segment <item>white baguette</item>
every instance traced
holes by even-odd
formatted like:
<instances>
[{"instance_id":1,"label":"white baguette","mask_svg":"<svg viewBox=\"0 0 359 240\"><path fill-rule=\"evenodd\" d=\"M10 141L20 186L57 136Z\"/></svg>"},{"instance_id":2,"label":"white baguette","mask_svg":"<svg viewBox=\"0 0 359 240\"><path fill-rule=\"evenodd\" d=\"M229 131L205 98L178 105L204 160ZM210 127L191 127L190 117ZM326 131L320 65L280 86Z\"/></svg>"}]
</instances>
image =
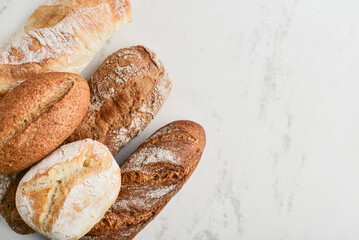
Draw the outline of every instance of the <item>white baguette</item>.
<instances>
[{"instance_id":1,"label":"white baguette","mask_svg":"<svg viewBox=\"0 0 359 240\"><path fill-rule=\"evenodd\" d=\"M132 12L129 0L49 0L45 4L40 6L30 17L23 27L16 33L0 49L0 99L9 90L32 75L47 72L65 72L80 73L88 64L104 42L115 32L120 29L123 25L132 20Z\"/></svg>"}]
</instances>

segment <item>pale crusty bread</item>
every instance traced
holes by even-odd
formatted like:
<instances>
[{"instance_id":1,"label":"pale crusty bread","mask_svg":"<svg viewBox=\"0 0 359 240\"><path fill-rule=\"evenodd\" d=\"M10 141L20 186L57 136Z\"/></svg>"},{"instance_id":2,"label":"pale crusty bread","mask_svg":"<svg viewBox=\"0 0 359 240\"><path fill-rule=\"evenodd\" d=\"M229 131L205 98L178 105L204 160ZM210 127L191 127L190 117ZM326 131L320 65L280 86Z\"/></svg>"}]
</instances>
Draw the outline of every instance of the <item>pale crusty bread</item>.
<instances>
[{"instance_id":1,"label":"pale crusty bread","mask_svg":"<svg viewBox=\"0 0 359 240\"><path fill-rule=\"evenodd\" d=\"M97 71L89 82L91 94L91 100L89 109L83 120L67 140L67 142L71 142L83 139L90 138L98 141L106 145L114 155L133 138L137 136L149 123L154 117L167 99L172 88L172 84L167 72L163 65L154 52L143 46L134 46L134 47L122 49L108 57Z\"/></svg>"},{"instance_id":2,"label":"pale crusty bread","mask_svg":"<svg viewBox=\"0 0 359 240\"><path fill-rule=\"evenodd\" d=\"M115 32L132 19L132 12L129 0L49 0L35 11L21 29L10 38L0 49L0 98L5 95L7 91L15 86L20 82L27 79L32 75L47 72L67 72L80 73L86 66L104 42Z\"/></svg>"},{"instance_id":3,"label":"pale crusty bread","mask_svg":"<svg viewBox=\"0 0 359 240\"><path fill-rule=\"evenodd\" d=\"M150 137L121 165L122 177L122 186L117 200L107 212L104 217L82 240L126 240L131 239L151 221L156 217L169 201L183 186L194 171L198 164L204 149L206 141L204 129L198 124L190 121L177 121L167 125L159 130Z\"/></svg>"},{"instance_id":4,"label":"pale crusty bread","mask_svg":"<svg viewBox=\"0 0 359 240\"><path fill-rule=\"evenodd\" d=\"M157 113L160 109L169 95L171 90L172 85L167 72L163 65L154 52L143 46L136 46L128 48L122 49L108 57L89 82L91 94L91 101L89 109L85 117L76 129L66 141L68 143L83 139L90 138L94 139L106 145L114 155L144 128ZM4 197L0 203L0 213L15 232L22 234L28 234L34 231L24 223L17 212L15 205L15 192L19 182L24 173L14 176L0 179L0 184L4 185Z\"/></svg>"},{"instance_id":5,"label":"pale crusty bread","mask_svg":"<svg viewBox=\"0 0 359 240\"><path fill-rule=\"evenodd\" d=\"M67 73L47 73L37 75L21 84L0 100L0 174L7 174L17 172L25 169L39 161L58 147L73 131L83 118L87 110L89 103L89 88L86 80L77 74Z\"/></svg>"},{"instance_id":6,"label":"pale crusty bread","mask_svg":"<svg viewBox=\"0 0 359 240\"><path fill-rule=\"evenodd\" d=\"M22 179L19 184L16 194L16 206L21 216L26 223L38 232L51 239L72 240L78 239L87 233L103 216L108 209L116 199L120 190L121 184L121 173L118 165L107 147L100 143L89 139L62 146L29 170Z\"/></svg>"}]
</instances>

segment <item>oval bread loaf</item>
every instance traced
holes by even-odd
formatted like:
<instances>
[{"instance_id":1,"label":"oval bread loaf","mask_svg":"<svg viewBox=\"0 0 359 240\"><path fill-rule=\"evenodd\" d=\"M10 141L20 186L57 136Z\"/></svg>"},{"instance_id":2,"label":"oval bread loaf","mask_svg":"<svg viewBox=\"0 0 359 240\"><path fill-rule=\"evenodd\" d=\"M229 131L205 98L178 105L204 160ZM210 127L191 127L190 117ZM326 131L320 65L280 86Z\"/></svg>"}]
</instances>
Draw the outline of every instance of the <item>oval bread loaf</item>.
<instances>
[{"instance_id":1,"label":"oval bread loaf","mask_svg":"<svg viewBox=\"0 0 359 240\"><path fill-rule=\"evenodd\" d=\"M62 146L29 170L22 179L19 184L16 194L16 206L20 215L26 223L38 232L51 239L71 240L78 239L87 233L103 216L108 209L116 199L120 190L121 184L121 173L118 165L106 146L93 140L87 139L88 140L79 141Z\"/></svg>"},{"instance_id":2,"label":"oval bread loaf","mask_svg":"<svg viewBox=\"0 0 359 240\"><path fill-rule=\"evenodd\" d=\"M59 146L73 131L83 118L87 110L89 102L89 88L85 79L78 75L69 73L47 73L38 75L24 82L7 94L4 98L0 100L0 173L5 174L17 172L27 168L39 161Z\"/></svg>"},{"instance_id":3,"label":"oval bread loaf","mask_svg":"<svg viewBox=\"0 0 359 240\"><path fill-rule=\"evenodd\" d=\"M82 240L100 240L117 239L126 240L131 239L152 220L156 217L169 201L183 186L194 171L199 162L205 146L205 133L203 128L199 124L189 121L177 121L167 125L159 130L150 137L121 165L122 177L122 186L118 198L102 219Z\"/></svg>"},{"instance_id":4,"label":"oval bread loaf","mask_svg":"<svg viewBox=\"0 0 359 240\"><path fill-rule=\"evenodd\" d=\"M67 140L67 142L71 142L83 139L90 138L98 141L106 145L114 155L133 138L137 136L149 123L161 108L171 91L172 85L167 72L163 65L154 52L143 46L135 46L129 48L121 49L108 57L97 71L89 82L91 94L91 101L89 109L83 120Z\"/></svg>"}]
</instances>

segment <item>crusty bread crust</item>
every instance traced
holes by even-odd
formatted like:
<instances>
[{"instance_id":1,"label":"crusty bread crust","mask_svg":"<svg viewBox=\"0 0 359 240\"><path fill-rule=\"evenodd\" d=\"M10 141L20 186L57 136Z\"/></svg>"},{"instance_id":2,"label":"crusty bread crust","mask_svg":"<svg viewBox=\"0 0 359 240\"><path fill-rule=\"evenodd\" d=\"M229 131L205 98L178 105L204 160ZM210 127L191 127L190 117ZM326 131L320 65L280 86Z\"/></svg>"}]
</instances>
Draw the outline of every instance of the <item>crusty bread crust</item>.
<instances>
[{"instance_id":1,"label":"crusty bread crust","mask_svg":"<svg viewBox=\"0 0 359 240\"><path fill-rule=\"evenodd\" d=\"M137 136L149 123L161 108L171 91L172 85L167 72L162 63L152 51L142 46L134 46L134 47L122 49L108 57L97 71L89 82L91 94L91 101L89 109L83 120L67 140L67 142L71 142L88 138L96 140L106 145L114 155L133 138Z\"/></svg>"},{"instance_id":2,"label":"crusty bread crust","mask_svg":"<svg viewBox=\"0 0 359 240\"><path fill-rule=\"evenodd\" d=\"M7 91L15 86L20 82L27 79L32 75L47 72L66 72L79 73L84 69L101 46L111 35L132 19L132 12L129 0L49 0L35 11L21 29L10 38L0 49L0 99L5 95Z\"/></svg>"},{"instance_id":3,"label":"crusty bread crust","mask_svg":"<svg viewBox=\"0 0 359 240\"><path fill-rule=\"evenodd\" d=\"M205 133L203 128L199 124L189 121L177 121L167 125L156 132L144 143L121 165L122 177L122 186L117 200L107 212L103 219L82 239L85 240L100 240L117 239L126 240L131 239L151 221L156 217L169 201L183 186L195 169L199 162L205 146Z\"/></svg>"},{"instance_id":4,"label":"crusty bread crust","mask_svg":"<svg viewBox=\"0 0 359 240\"><path fill-rule=\"evenodd\" d=\"M106 145L114 155L144 128L157 113L160 109L169 95L172 85L167 72L163 65L154 52L143 46L137 46L129 48L122 49L108 57L89 82L91 94L91 100L89 109L85 117L76 129L66 141L68 143L87 138L94 139ZM20 234L28 234L34 232L21 219L15 207L15 192L18 184L21 179L21 174L15 177L9 178L0 181L5 181L10 182L3 199L0 203L0 213L14 231ZM117 70L119 65L123 68L122 72Z\"/></svg>"},{"instance_id":5,"label":"crusty bread crust","mask_svg":"<svg viewBox=\"0 0 359 240\"><path fill-rule=\"evenodd\" d=\"M88 139L65 145L56 150L36 165L31 168L24 176L20 182L16 194L16 206L23 220L30 226L38 232L51 239L76 240L86 234L104 215L108 209L116 199L120 190L121 184L121 174L120 169L114 158L106 146L98 142Z\"/></svg>"},{"instance_id":6,"label":"crusty bread crust","mask_svg":"<svg viewBox=\"0 0 359 240\"><path fill-rule=\"evenodd\" d=\"M0 101L0 174L7 174L21 171L36 163L57 148L72 132L81 121L87 110L89 102L89 88L86 80L77 74L67 73L48 73L37 75L15 88Z\"/></svg>"}]
</instances>

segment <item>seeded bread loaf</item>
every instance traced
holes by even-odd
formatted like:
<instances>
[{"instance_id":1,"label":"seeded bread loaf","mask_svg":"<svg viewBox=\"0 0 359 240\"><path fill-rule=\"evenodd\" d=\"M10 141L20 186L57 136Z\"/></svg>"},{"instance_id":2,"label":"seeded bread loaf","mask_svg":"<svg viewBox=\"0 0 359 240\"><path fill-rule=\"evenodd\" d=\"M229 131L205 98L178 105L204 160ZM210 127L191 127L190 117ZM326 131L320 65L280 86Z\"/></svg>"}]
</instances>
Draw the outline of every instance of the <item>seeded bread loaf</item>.
<instances>
[{"instance_id":1,"label":"seeded bread loaf","mask_svg":"<svg viewBox=\"0 0 359 240\"><path fill-rule=\"evenodd\" d=\"M7 174L21 171L36 163L57 148L73 131L83 118L88 108L89 102L89 88L86 80L77 74L67 73L48 73L37 75L24 82L7 94L4 98L0 100L0 174Z\"/></svg>"},{"instance_id":2,"label":"seeded bread loaf","mask_svg":"<svg viewBox=\"0 0 359 240\"><path fill-rule=\"evenodd\" d=\"M115 32L132 19L131 7L129 0L48 0L35 11L21 29L10 38L0 49L0 99L5 95L8 90L14 87L21 82L36 74L48 72L65 72L80 73L88 64L104 42Z\"/></svg>"},{"instance_id":3,"label":"seeded bread loaf","mask_svg":"<svg viewBox=\"0 0 359 240\"><path fill-rule=\"evenodd\" d=\"M121 49L108 57L97 71L89 82L91 94L91 101L89 109L83 120L67 140L67 142L71 142L88 138L96 140L106 145L114 155L133 138L139 134L149 123L161 108L171 91L172 85L166 70L154 52L142 46L136 46L129 48Z\"/></svg>"},{"instance_id":4,"label":"seeded bread loaf","mask_svg":"<svg viewBox=\"0 0 359 240\"><path fill-rule=\"evenodd\" d=\"M121 174L120 169L114 158L106 146L96 141L87 139L62 146L53 152L29 170L24 176L20 182L16 194L16 206L23 220L30 226L38 232L51 239L72 240L77 240L87 233L102 217L116 199L120 190L121 184Z\"/></svg>"},{"instance_id":5,"label":"seeded bread loaf","mask_svg":"<svg viewBox=\"0 0 359 240\"><path fill-rule=\"evenodd\" d=\"M189 121L177 121L167 125L156 132L144 143L121 165L122 179L122 186L117 200L107 212L104 217L82 240L102 240L117 239L126 240L131 239L151 221L156 217L174 195L180 190L196 168L203 152L205 145L205 133L203 128L196 123Z\"/></svg>"}]
</instances>

